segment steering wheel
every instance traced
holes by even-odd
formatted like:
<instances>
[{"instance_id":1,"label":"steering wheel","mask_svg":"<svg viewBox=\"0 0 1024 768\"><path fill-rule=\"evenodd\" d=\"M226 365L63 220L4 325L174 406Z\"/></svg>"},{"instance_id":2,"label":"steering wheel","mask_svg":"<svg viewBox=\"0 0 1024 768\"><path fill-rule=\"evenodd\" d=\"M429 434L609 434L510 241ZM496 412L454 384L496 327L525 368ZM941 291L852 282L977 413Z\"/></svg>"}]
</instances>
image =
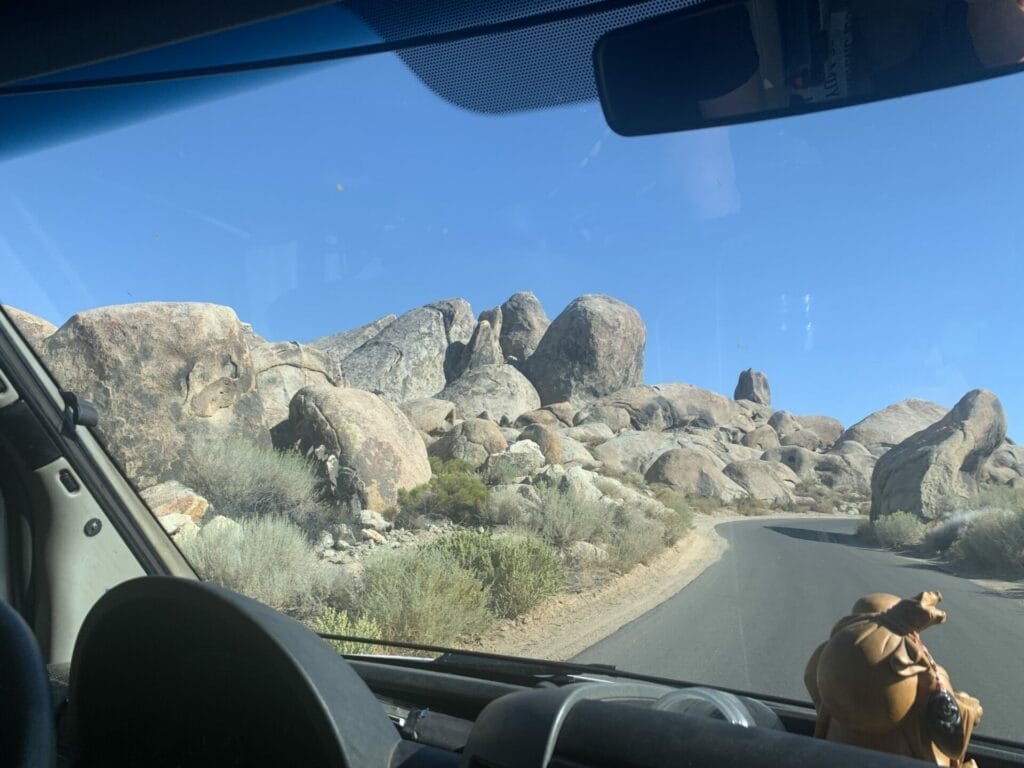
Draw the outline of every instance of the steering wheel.
<instances>
[{"instance_id":1,"label":"steering wheel","mask_svg":"<svg viewBox=\"0 0 1024 768\"><path fill-rule=\"evenodd\" d=\"M45 665L32 632L18 613L4 601L0 600L0 765L16 768L49 768L56 763L55 732L48 679Z\"/></svg>"}]
</instances>

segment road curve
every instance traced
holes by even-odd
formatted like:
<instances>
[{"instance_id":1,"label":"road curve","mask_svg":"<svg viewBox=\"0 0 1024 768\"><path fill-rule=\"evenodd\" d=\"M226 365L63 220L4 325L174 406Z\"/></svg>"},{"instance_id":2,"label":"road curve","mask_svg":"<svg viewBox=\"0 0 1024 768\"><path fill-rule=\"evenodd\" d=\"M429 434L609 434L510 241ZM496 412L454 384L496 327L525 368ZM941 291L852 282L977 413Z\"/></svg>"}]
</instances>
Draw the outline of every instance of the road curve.
<instances>
[{"instance_id":1,"label":"road curve","mask_svg":"<svg viewBox=\"0 0 1024 768\"><path fill-rule=\"evenodd\" d=\"M860 596L877 591L910 596L925 590L940 590L949 618L946 624L927 629L924 638L936 659L948 669L956 687L979 697L986 712L977 733L1019 740L1024 711L1024 600L996 593L918 560L861 545L855 534L857 520L813 518L770 518L720 524L716 530L730 543L725 555L692 583L664 603L578 655L575 660L613 664L624 670L808 701L802 680L805 664L814 647L825 639L832 625Z\"/></svg>"}]
</instances>

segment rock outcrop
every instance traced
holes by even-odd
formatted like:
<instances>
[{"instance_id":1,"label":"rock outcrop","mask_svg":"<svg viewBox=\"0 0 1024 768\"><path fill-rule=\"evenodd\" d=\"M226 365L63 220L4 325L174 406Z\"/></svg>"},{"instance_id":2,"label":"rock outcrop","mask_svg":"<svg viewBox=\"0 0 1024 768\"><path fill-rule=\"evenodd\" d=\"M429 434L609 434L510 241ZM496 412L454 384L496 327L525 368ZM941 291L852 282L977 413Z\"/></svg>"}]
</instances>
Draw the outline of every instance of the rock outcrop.
<instances>
[{"instance_id":1,"label":"rock outcrop","mask_svg":"<svg viewBox=\"0 0 1024 768\"><path fill-rule=\"evenodd\" d=\"M744 489L723 474L721 463L714 460L704 452L693 448L680 447L671 449L661 454L651 465L645 475L646 482L653 484L664 484L679 492L695 496L716 498L725 502L730 502L745 495Z\"/></svg>"},{"instance_id":2,"label":"rock outcrop","mask_svg":"<svg viewBox=\"0 0 1024 768\"><path fill-rule=\"evenodd\" d=\"M375 336L356 349L342 360L341 367L352 387L376 393L395 403L437 395L446 384L445 363L449 343L442 312L430 307L420 307L404 314L386 326Z\"/></svg>"},{"instance_id":3,"label":"rock outcrop","mask_svg":"<svg viewBox=\"0 0 1024 768\"><path fill-rule=\"evenodd\" d=\"M512 424L521 414L540 408L540 398L530 381L512 365L483 365L467 371L444 388L439 397L453 402L464 416L477 416L486 412L492 420Z\"/></svg>"},{"instance_id":4,"label":"rock outcrop","mask_svg":"<svg viewBox=\"0 0 1024 768\"><path fill-rule=\"evenodd\" d=\"M793 501L794 497L793 492L799 482L799 477L787 466L781 463L754 459L730 463L724 468L723 473L741 487L753 498L776 505L783 505Z\"/></svg>"},{"instance_id":5,"label":"rock outcrop","mask_svg":"<svg viewBox=\"0 0 1024 768\"><path fill-rule=\"evenodd\" d=\"M982 468L980 477L982 481L998 485L1004 485L1016 488L1024 488L1024 446L1015 445L1007 441L1002 445L987 459Z\"/></svg>"},{"instance_id":6,"label":"rock outcrop","mask_svg":"<svg viewBox=\"0 0 1024 768\"><path fill-rule=\"evenodd\" d=\"M701 429L734 429L740 432L752 431L756 425L738 403L722 395L687 384L672 383L653 386L639 386L620 390L597 400L582 409L576 417L579 424L594 420L608 423L613 430L627 420L626 426L645 431L662 431L682 429L689 427Z\"/></svg>"},{"instance_id":7,"label":"rock outcrop","mask_svg":"<svg viewBox=\"0 0 1024 768\"><path fill-rule=\"evenodd\" d=\"M481 320L477 324L473 333L468 343L462 352L460 363L457 369L457 375L461 375L464 371L488 365L499 365L505 362L497 335L494 331L489 320Z\"/></svg>"},{"instance_id":8,"label":"rock outcrop","mask_svg":"<svg viewBox=\"0 0 1024 768\"><path fill-rule=\"evenodd\" d=\"M54 324L45 319L8 305L3 305L4 310L28 342L34 348L39 348L42 341L54 333L58 329Z\"/></svg>"},{"instance_id":9,"label":"rock outcrop","mask_svg":"<svg viewBox=\"0 0 1024 768\"><path fill-rule=\"evenodd\" d=\"M299 390L307 386L325 384L344 387L347 383L337 363L323 351L293 342L282 342L272 343L264 342L250 346L257 387L264 408L264 421L273 428L287 419L290 401Z\"/></svg>"},{"instance_id":10,"label":"rock outcrop","mask_svg":"<svg viewBox=\"0 0 1024 768\"><path fill-rule=\"evenodd\" d=\"M93 403L99 414L98 431L135 483L144 487L185 476L190 456L201 457L205 445L218 444L232 437L269 445L274 416L268 419L263 398L257 388L257 373L247 333L232 309L212 304L155 302L104 307L78 313L42 342L41 353L61 385Z\"/></svg>"},{"instance_id":11,"label":"rock outcrop","mask_svg":"<svg viewBox=\"0 0 1024 768\"><path fill-rule=\"evenodd\" d=\"M344 359L355 350L376 336L385 328L397 319L395 314L389 314L360 327L350 330L319 338L309 343L309 346L322 351L328 355L334 362L340 366Z\"/></svg>"},{"instance_id":12,"label":"rock outcrop","mask_svg":"<svg viewBox=\"0 0 1024 768\"><path fill-rule=\"evenodd\" d=\"M762 372L748 369L741 372L734 393L734 400L746 400L765 406L771 406L771 394L767 376Z\"/></svg>"},{"instance_id":13,"label":"rock outcrop","mask_svg":"<svg viewBox=\"0 0 1024 768\"><path fill-rule=\"evenodd\" d=\"M507 450L508 444L500 429L492 422L485 419L472 418L459 423L433 443L428 450L430 454L445 460L454 459L467 462L474 468L482 467L489 456Z\"/></svg>"},{"instance_id":14,"label":"rock outcrop","mask_svg":"<svg viewBox=\"0 0 1024 768\"><path fill-rule=\"evenodd\" d=\"M292 400L288 422L295 447L305 455L316 460L337 501L353 509L385 509L398 503L398 492L426 482L432 477L426 449L416 430L399 408L370 392L324 386L303 388Z\"/></svg>"},{"instance_id":15,"label":"rock outcrop","mask_svg":"<svg viewBox=\"0 0 1024 768\"><path fill-rule=\"evenodd\" d=\"M545 458L545 462L550 465L561 465L564 459L562 441L557 431L551 427L539 424L534 424L524 428L520 435L520 439L533 441L540 449Z\"/></svg>"},{"instance_id":16,"label":"rock outcrop","mask_svg":"<svg viewBox=\"0 0 1024 768\"><path fill-rule=\"evenodd\" d=\"M873 455L877 457L904 441L912 435L927 428L942 419L949 410L933 402L916 399L906 399L871 414L847 429L841 437L841 441L854 441L864 446Z\"/></svg>"},{"instance_id":17,"label":"rock outcrop","mask_svg":"<svg viewBox=\"0 0 1024 768\"><path fill-rule=\"evenodd\" d=\"M458 410L453 402L435 398L424 398L403 403L399 406L416 428L427 435L436 436L442 435L453 427L458 417Z\"/></svg>"},{"instance_id":18,"label":"rock outcrop","mask_svg":"<svg viewBox=\"0 0 1024 768\"><path fill-rule=\"evenodd\" d=\"M540 302L532 292L520 292L513 295L501 305L502 326L500 332L501 350L506 357L512 357L523 363L533 354L551 323Z\"/></svg>"},{"instance_id":19,"label":"rock outcrop","mask_svg":"<svg viewBox=\"0 0 1024 768\"><path fill-rule=\"evenodd\" d=\"M952 500L967 497L976 490L985 462L1004 443L1007 427L1006 418L1001 404L993 393L981 389L969 392L942 418L927 428L913 434L881 456L875 466L871 484L872 495L871 512L872 520L899 510L913 513L925 520L937 519L948 512Z\"/></svg>"},{"instance_id":20,"label":"rock outcrop","mask_svg":"<svg viewBox=\"0 0 1024 768\"><path fill-rule=\"evenodd\" d=\"M643 377L643 358L646 339L646 329L636 310L620 301L604 295L586 295L573 300L550 325L533 353L522 365L522 370L535 386L544 404L562 401L582 403L640 383Z\"/></svg>"}]
</instances>

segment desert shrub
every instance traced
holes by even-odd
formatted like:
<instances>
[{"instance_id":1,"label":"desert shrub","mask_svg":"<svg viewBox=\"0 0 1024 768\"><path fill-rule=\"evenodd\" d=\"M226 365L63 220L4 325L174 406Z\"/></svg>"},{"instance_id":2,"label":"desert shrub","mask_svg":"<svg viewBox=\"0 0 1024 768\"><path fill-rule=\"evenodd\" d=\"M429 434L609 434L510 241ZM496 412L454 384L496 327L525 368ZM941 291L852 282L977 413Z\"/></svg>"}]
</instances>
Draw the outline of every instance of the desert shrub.
<instances>
[{"instance_id":1,"label":"desert shrub","mask_svg":"<svg viewBox=\"0 0 1024 768\"><path fill-rule=\"evenodd\" d=\"M724 502L720 499L716 497L707 497L695 495L687 495L685 498L691 506L693 510L699 513L709 515L720 509L724 506Z\"/></svg>"},{"instance_id":2,"label":"desert shrub","mask_svg":"<svg viewBox=\"0 0 1024 768\"><path fill-rule=\"evenodd\" d=\"M182 542L183 553L203 579L214 582L255 599L275 609L303 618L318 613L324 601L330 598L339 588L337 573L315 555L304 532L282 515L244 518L235 525L206 525L197 534Z\"/></svg>"},{"instance_id":3,"label":"desert shrub","mask_svg":"<svg viewBox=\"0 0 1024 768\"><path fill-rule=\"evenodd\" d=\"M748 516L759 516L769 513L769 505L764 501L749 495L745 495L736 499L732 504L733 507L738 514Z\"/></svg>"},{"instance_id":4,"label":"desert shrub","mask_svg":"<svg viewBox=\"0 0 1024 768\"><path fill-rule=\"evenodd\" d=\"M868 544L877 545L878 543L875 533L874 525L870 519L864 519L858 524L857 535L861 540Z\"/></svg>"},{"instance_id":5,"label":"desert shrub","mask_svg":"<svg viewBox=\"0 0 1024 768\"><path fill-rule=\"evenodd\" d=\"M417 550L382 553L366 559L360 586L348 596L349 607L362 617L373 621L387 639L448 646L461 637L478 633L487 628L494 618L488 609L489 592L474 574L445 553Z\"/></svg>"},{"instance_id":6,"label":"desert shrub","mask_svg":"<svg viewBox=\"0 0 1024 768\"><path fill-rule=\"evenodd\" d=\"M965 497L953 495L941 498L934 504L937 515L945 519L954 517L957 513L984 510L1024 510L1024 488L1015 488L999 485L983 485L972 495Z\"/></svg>"},{"instance_id":7,"label":"desert shrub","mask_svg":"<svg viewBox=\"0 0 1024 768\"><path fill-rule=\"evenodd\" d=\"M369 640L379 640L383 638L381 628L370 619L365 617L351 618L347 611L336 609L330 606L324 606L321 613L307 621L307 626L313 631L319 634L343 635L362 638ZM327 640L340 654L358 654L381 653L383 648L372 643L362 643L355 641Z\"/></svg>"},{"instance_id":8,"label":"desert shrub","mask_svg":"<svg viewBox=\"0 0 1024 768\"><path fill-rule=\"evenodd\" d=\"M665 530L664 526L630 510L623 509L618 511L613 532L610 537L608 549L609 564L613 569L625 573L640 563L646 563L665 548Z\"/></svg>"},{"instance_id":9,"label":"desert shrub","mask_svg":"<svg viewBox=\"0 0 1024 768\"><path fill-rule=\"evenodd\" d=\"M557 553L549 546L533 538L497 538L488 534L464 531L426 543L421 549L443 553L476 575L490 592L489 606L498 617L512 618L525 612L563 587L565 582L565 572Z\"/></svg>"},{"instance_id":10,"label":"desert shrub","mask_svg":"<svg viewBox=\"0 0 1024 768\"><path fill-rule=\"evenodd\" d=\"M969 521L952 547L952 554L956 560L978 571L1014 578L1024 575L1024 510L996 510L980 514Z\"/></svg>"},{"instance_id":11,"label":"desert shrub","mask_svg":"<svg viewBox=\"0 0 1024 768\"><path fill-rule=\"evenodd\" d=\"M490 490L489 499L481 514L482 521L490 525L503 525L515 527L526 527L531 511L531 505L529 501L516 491L510 489Z\"/></svg>"},{"instance_id":12,"label":"desert shrub","mask_svg":"<svg viewBox=\"0 0 1024 768\"><path fill-rule=\"evenodd\" d=\"M284 515L307 531L315 533L322 525L325 512L321 503L320 484L314 465L296 452L283 452L242 439L231 439L215 445L207 446L190 461L185 481L211 503L215 512L235 520L270 515Z\"/></svg>"},{"instance_id":13,"label":"desert shrub","mask_svg":"<svg viewBox=\"0 0 1024 768\"><path fill-rule=\"evenodd\" d=\"M693 527L693 511L690 503L684 495L666 486L659 485L652 489L657 500L673 513L662 521L665 527L665 541L666 545L672 545L689 530Z\"/></svg>"},{"instance_id":14,"label":"desert shrub","mask_svg":"<svg viewBox=\"0 0 1024 768\"><path fill-rule=\"evenodd\" d=\"M593 482L594 486L606 497L619 500L624 500L626 496L622 482L608 477L596 477Z\"/></svg>"},{"instance_id":15,"label":"desert shrub","mask_svg":"<svg viewBox=\"0 0 1024 768\"><path fill-rule=\"evenodd\" d=\"M574 491L551 486L537 488L541 504L527 522L528 529L544 541L558 548L563 548L574 541L602 542L606 540L610 524L609 512L601 502L586 499Z\"/></svg>"},{"instance_id":16,"label":"desert shrub","mask_svg":"<svg viewBox=\"0 0 1024 768\"><path fill-rule=\"evenodd\" d=\"M920 543L925 533L925 526L914 514L903 511L897 511L891 514L879 518L874 521L873 526L875 539L880 546L890 549L902 549Z\"/></svg>"},{"instance_id":17,"label":"desert shrub","mask_svg":"<svg viewBox=\"0 0 1024 768\"><path fill-rule=\"evenodd\" d=\"M432 456L431 466L434 473L429 482L408 490L399 490L399 510L395 522L408 528L418 517L446 517L458 523L478 522L488 501L488 492L485 484L466 462L455 460L443 462Z\"/></svg>"},{"instance_id":18,"label":"desert shrub","mask_svg":"<svg viewBox=\"0 0 1024 768\"><path fill-rule=\"evenodd\" d=\"M1024 488L1014 488L1007 486L987 485L981 487L978 491L964 506L968 509L1024 510Z\"/></svg>"},{"instance_id":19,"label":"desert shrub","mask_svg":"<svg viewBox=\"0 0 1024 768\"><path fill-rule=\"evenodd\" d=\"M931 552L940 553L948 551L955 543L970 522L983 513L979 510L964 510L953 513L947 518L934 524L926 530L922 543L925 549Z\"/></svg>"}]
</instances>

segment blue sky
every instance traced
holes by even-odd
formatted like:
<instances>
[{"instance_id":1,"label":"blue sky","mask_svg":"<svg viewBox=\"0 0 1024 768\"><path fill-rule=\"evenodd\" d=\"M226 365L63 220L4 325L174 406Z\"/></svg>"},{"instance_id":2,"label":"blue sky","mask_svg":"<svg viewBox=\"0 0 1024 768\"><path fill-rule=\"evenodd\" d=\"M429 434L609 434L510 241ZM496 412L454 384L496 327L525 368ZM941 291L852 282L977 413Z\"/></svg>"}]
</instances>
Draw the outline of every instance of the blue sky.
<instances>
[{"instance_id":1,"label":"blue sky","mask_svg":"<svg viewBox=\"0 0 1024 768\"><path fill-rule=\"evenodd\" d=\"M651 383L679 380L731 394L738 371L751 366L768 372L777 408L837 416L848 424L887 404L913 395L951 405L968 389L985 386L1001 396L1014 434L1024 419L1024 372L1020 326L1023 218L1015 207L1023 177L1021 76L816 116L686 134L625 140L608 132L596 103L506 117L481 116L452 107L431 94L392 56L381 56L310 69L300 77L0 163L0 300L62 323L74 311L101 305L150 300L194 300L228 304L269 339L308 340L437 299L463 295L479 312L519 290L533 290L553 318L575 295L606 292L636 306L649 327L646 378Z\"/></svg>"}]
</instances>

